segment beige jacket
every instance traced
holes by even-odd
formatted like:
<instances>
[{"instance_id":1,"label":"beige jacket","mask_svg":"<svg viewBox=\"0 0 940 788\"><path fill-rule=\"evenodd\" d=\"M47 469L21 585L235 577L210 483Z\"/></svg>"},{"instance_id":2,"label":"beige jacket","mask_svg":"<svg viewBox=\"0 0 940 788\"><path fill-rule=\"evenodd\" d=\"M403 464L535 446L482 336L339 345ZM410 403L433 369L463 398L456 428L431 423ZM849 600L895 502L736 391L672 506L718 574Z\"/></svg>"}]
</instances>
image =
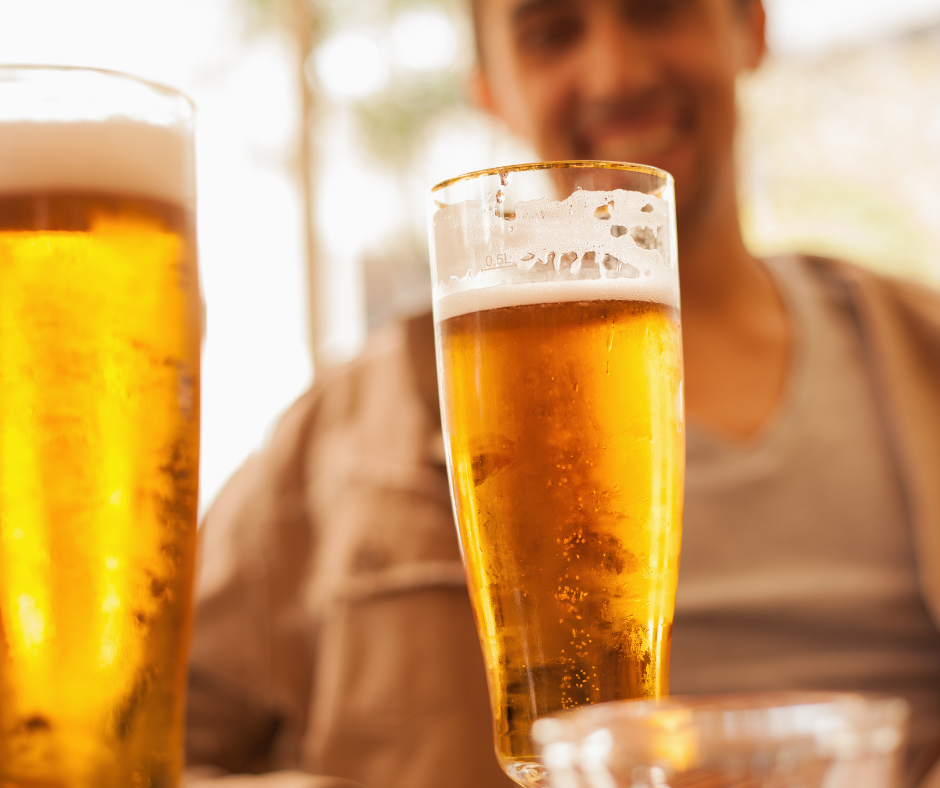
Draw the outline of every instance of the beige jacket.
<instances>
[{"instance_id":1,"label":"beige jacket","mask_svg":"<svg viewBox=\"0 0 940 788\"><path fill-rule=\"evenodd\" d=\"M224 489L205 520L190 685L187 751L190 764L213 764L233 773L291 770L350 779L373 788L475 788L513 785L499 770L494 755L484 670L463 573L449 499L439 420L431 317L426 315L389 328L374 339L361 359L324 377L287 412L268 447L245 464ZM935 620L940 621L940 298L914 285L884 279L847 265L816 259L820 272L843 282L850 293L897 460L902 472L917 546L921 587ZM281 773L243 785L337 788L345 783ZM229 786L207 778L192 785Z\"/></svg>"}]
</instances>

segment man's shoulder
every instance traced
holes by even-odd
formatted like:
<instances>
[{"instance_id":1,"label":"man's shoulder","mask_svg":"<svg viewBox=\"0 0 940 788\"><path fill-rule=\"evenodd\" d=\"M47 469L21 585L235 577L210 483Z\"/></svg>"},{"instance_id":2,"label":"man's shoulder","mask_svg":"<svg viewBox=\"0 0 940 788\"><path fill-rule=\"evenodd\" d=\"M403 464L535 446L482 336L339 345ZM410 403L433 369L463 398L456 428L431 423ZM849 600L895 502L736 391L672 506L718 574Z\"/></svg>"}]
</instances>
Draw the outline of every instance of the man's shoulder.
<instances>
[{"instance_id":1,"label":"man's shoulder","mask_svg":"<svg viewBox=\"0 0 940 788\"><path fill-rule=\"evenodd\" d=\"M864 291L866 295L893 306L903 312L908 312L934 323L940 328L940 291L922 282L897 276L880 273L866 267L839 259L819 256L808 255L804 258L810 267L828 276L833 277L850 286Z\"/></svg>"},{"instance_id":2,"label":"man's shoulder","mask_svg":"<svg viewBox=\"0 0 940 788\"><path fill-rule=\"evenodd\" d=\"M809 255L793 255L789 263L804 265L816 279L822 283L854 312L863 330L879 341L887 341L896 348L918 345L924 361L935 366L940 362L940 292L923 282L877 272L870 268L834 258Z\"/></svg>"},{"instance_id":3,"label":"man's shoulder","mask_svg":"<svg viewBox=\"0 0 940 788\"><path fill-rule=\"evenodd\" d=\"M236 498L256 496L259 487L270 487L283 493L286 488L302 487L306 482L303 472L308 455L319 448L328 449L353 438L373 448L412 443L439 429L433 331L433 322L429 314L393 321L373 332L362 351L352 360L320 372L311 387L294 401L280 417L271 436L262 449L248 460L227 486L247 490Z\"/></svg>"},{"instance_id":4,"label":"man's shoulder","mask_svg":"<svg viewBox=\"0 0 940 788\"><path fill-rule=\"evenodd\" d=\"M420 400L437 412L437 396L433 325L432 316L428 313L391 321L372 332L361 351L350 360L318 371L313 385L291 405L281 418L278 430L296 431L300 423L313 420L331 423L341 422L362 413L362 408L374 404L373 395L380 394L384 403L391 399Z\"/></svg>"},{"instance_id":5,"label":"man's shoulder","mask_svg":"<svg viewBox=\"0 0 940 788\"><path fill-rule=\"evenodd\" d=\"M433 321L430 312L393 321L373 332L360 353L353 359L341 365L325 370L312 388L312 399L329 420L345 418L358 412L363 407L379 405L374 397L380 394L380 401L398 400L417 401L437 415L437 392Z\"/></svg>"},{"instance_id":6,"label":"man's shoulder","mask_svg":"<svg viewBox=\"0 0 940 788\"><path fill-rule=\"evenodd\" d=\"M350 361L319 372L312 386L285 411L259 458L267 471L282 475L285 468L342 466L341 458L355 458L359 465L384 458L392 464L421 453L423 445L440 430L432 317L428 314L392 321L373 332L360 353Z\"/></svg>"}]
</instances>

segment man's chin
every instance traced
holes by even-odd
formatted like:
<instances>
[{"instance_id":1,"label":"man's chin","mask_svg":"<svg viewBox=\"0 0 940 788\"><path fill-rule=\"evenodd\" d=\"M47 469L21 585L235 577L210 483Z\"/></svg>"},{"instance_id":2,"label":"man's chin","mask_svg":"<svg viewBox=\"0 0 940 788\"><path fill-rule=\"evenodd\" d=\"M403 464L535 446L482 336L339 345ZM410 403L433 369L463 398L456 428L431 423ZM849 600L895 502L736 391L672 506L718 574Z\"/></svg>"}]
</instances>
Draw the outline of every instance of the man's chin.
<instances>
[{"instance_id":1,"label":"man's chin","mask_svg":"<svg viewBox=\"0 0 940 788\"><path fill-rule=\"evenodd\" d=\"M591 158L599 160L626 162L650 166L665 170L674 176L677 180L686 176L692 166L692 148L685 139L672 139L667 145L615 145L599 146L592 151Z\"/></svg>"},{"instance_id":2,"label":"man's chin","mask_svg":"<svg viewBox=\"0 0 940 788\"><path fill-rule=\"evenodd\" d=\"M593 158L599 160L627 162L654 166L672 172L668 165L676 166L682 158L687 146L684 136L673 132L635 138L606 140L590 146Z\"/></svg>"}]
</instances>

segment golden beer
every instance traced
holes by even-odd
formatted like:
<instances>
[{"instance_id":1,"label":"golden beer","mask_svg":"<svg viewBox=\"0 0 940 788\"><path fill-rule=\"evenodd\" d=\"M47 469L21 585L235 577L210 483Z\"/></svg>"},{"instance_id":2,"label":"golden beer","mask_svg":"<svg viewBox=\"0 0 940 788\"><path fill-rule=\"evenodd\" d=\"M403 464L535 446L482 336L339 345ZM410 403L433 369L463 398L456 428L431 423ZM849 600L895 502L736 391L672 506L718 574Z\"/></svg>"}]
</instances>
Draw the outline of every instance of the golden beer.
<instances>
[{"instance_id":1,"label":"golden beer","mask_svg":"<svg viewBox=\"0 0 940 788\"><path fill-rule=\"evenodd\" d=\"M433 187L428 200L438 368L444 438L453 503L470 594L487 670L497 756L504 771L522 786L546 786L547 770L529 736L537 718L566 709L619 699L659 697L668 693L670 644L680 546L684 472L683 380L673 182L668 173L641 165L607 162L545 162L471 173Z\"/></svg>"},{"instance_id":2,"label":"golden beer","mask_svg":"<svg viewBox=\"0 0 940 788\"><path fill-rule=\"evenodd\" d=\"M173 788L180 775L186 663L197 517L201 319L191 182L184 154L191 149L191 129L153 126L121 118L114 121L0 124L0 448L0 785L4 788ZM90 72L97 94L116 79L151 90L126 78ZM71 84L82 78L81 72L61 70L52 75Z\"/></svg>"},{"instance_id":3,"label":"golden beer","mask_svg":"<svg viewBox=\"0 0 940 788\"><path fill-rule=\"evenodd\" d=\"M124 197L72 194L0 198L0 617L0 786L94 786L173 785L179 770L186 648L195 538L198 469L199 313L191 218L179 207Z\"/></svg>"},{"instance_id":4,"label":"golden beer","mask_svg":"<svg viewBox=\"0 0 940 788\"><path fill-rule=\"evenodd\" d=\"M560 709L617 699L657 697L668 693L668 659L681 530L684 441L681 420L681 343L676 309L657 303L622 300L601 300L508 306L453 317L440 322L441 364L448 381L443 403L454 474L454 495L472 602L480 631L496 723L496 747L504 766L535 759L528 732L534 719Z\"/></svg>"}]
</instances>

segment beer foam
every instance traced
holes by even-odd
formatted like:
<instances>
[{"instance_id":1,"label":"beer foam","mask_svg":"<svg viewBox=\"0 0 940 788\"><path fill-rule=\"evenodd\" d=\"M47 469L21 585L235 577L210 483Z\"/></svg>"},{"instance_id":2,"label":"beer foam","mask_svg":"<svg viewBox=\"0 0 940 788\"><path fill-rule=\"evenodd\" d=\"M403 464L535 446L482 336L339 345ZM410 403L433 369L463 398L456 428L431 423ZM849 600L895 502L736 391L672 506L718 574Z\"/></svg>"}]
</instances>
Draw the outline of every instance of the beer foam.
<instances>
[{"instance_id":1,"label":"beer foam","mask_svg":"<svg viewBox=\"0 0 940 788\"><path fill-rule=\"evenodd\" d=\"M504 307L579 301L614 300L649 301L678 307L677 288L655 280L644 282L628 279L609 278L588 280L583 279L564 282L538 282L486 287L479 287L459 290L440 296L434 303L435 322L439 322L465 314Z\"/></svg>"},{"instance_id":2,"label":"beer foam","mask_svg":"<svg viewBox=\"0 0 940 788\"><path fill-rule=\"evenodd\" d=\"M564 200L541 199L515 204L513 212L502 205L500 191L488 199L438 207L433 216L432 245L437 277L434 286L434 305L437 321L474 311L526 304L603 299L652 301L678 307L679 293L674 222L670 204L662 198L628 190L584 191L579 189Z\"/></svg>"},{"instance_id":3,"label":"beer foam","mask_svg":"<svg viewBox=\"0 0 940 788\"><path fill-rule=\"evenodd\" d=\"M189 129L179 126L159 126L123 118L114 118L103 121L63 122L16 122L0 123L0 194L20 194L33 192L72 191L116 193L186 204L195 201L193 139Z\"/></svg>"}]
</instances>

